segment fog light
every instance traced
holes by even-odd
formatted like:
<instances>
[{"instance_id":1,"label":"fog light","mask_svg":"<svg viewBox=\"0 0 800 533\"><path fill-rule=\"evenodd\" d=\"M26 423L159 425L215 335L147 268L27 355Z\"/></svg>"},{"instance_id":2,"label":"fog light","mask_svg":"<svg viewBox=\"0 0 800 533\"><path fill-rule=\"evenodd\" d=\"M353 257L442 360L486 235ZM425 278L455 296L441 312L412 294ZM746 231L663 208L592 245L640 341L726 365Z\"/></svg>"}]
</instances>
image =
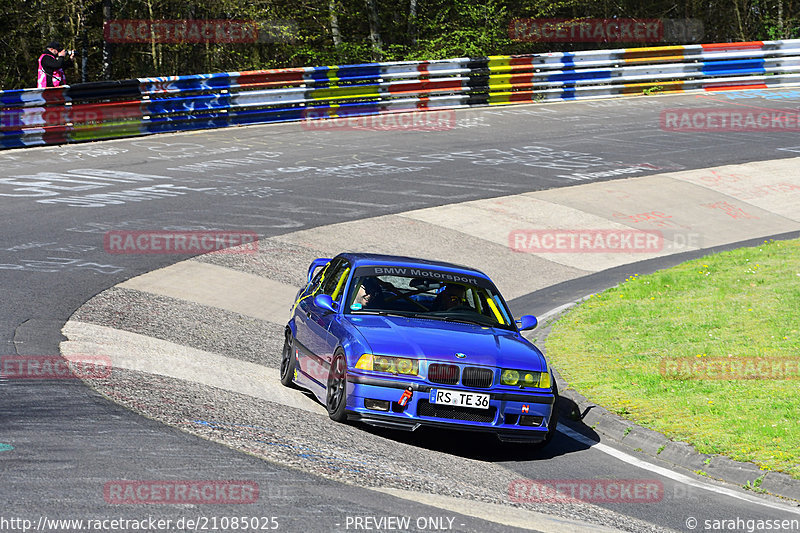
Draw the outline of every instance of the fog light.
<instances>
[{"instance_id":1,"label":"fog light","mask_svg":"<svg viewBox=\"0 0 800 533\"><path fill-rule=\"evenodd\" d=\"M373 410L384 411L388 411L390 406L390 402L385 400L365 399L364 404L365 408Z\"/></svg>"},{"instance_id":2,"label":"fog light","mask_svg":"<svg viewBox=\"0 0 800 533\"><path fill-rule=\"evenodd\" d=\"M524 426L538 427L542 425L544 418L543 416L525 415L521 415L519 421L519 425Z\"/></svg>"}]
</instances>

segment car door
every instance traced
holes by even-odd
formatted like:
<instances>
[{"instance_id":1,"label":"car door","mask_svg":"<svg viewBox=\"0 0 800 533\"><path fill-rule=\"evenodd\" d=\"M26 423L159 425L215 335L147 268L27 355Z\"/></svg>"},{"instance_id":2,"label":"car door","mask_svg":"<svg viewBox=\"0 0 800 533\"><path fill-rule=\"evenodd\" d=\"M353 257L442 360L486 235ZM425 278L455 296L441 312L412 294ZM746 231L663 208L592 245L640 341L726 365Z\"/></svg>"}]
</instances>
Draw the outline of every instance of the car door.
<instances>
[{"instance_id":1,"label":"car door","mask_svg":"<svg viewBox=\"0 0 800 533\"><path fill-rule=\"evenodd\" d=\"M321 308L315 304L314 298L321 294L328 294L336 301L341 301L344 286L350 271L350 264L344 259L334 259L321 273L316 284L312 283L310 290L299 302L296 313L296 338L305 349L300 350L298 361L301 371L319 383L325 385L334 349L339 341L329 333L331 323L337 319L337 314Z\"/></svg>"},{"instance_id":2,"label":"car door","mask_svg":"<svg viewBox=\"0 0 800 533\"><path fill-rule=\"evenodd\" d=\"M300 353L298 353L298 364L303 357L303 354L309 349L309 345L313 343L308 323L310 319L309 310L309 300L313 299L315 295L318 291L327 269L331 265L330 261L318 271L304 288L298 294L292 312L295 325L295 342Z\"/></svg>"}]
</instances>

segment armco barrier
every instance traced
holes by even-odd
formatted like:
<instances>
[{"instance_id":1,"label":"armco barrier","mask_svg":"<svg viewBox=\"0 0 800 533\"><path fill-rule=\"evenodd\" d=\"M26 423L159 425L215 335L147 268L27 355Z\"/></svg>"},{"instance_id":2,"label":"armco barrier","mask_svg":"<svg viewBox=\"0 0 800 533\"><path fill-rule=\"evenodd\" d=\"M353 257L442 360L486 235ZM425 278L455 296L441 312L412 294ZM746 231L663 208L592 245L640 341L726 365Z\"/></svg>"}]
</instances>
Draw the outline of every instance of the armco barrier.
<instances>
[{"instance_id":1,"label":"armco barrier","mask_svg":"<svg viewBox=\"0 0 800 533\"><path fill-rule=\"evenodd\" d=\"M79 84L56 88L0 91L0 149L239 125L370 115L381 113L621 96L637 94L800 86L800 39L794 40L673 46L421 61L393 62L150 78Z\"/></svg>"}]
</instances>

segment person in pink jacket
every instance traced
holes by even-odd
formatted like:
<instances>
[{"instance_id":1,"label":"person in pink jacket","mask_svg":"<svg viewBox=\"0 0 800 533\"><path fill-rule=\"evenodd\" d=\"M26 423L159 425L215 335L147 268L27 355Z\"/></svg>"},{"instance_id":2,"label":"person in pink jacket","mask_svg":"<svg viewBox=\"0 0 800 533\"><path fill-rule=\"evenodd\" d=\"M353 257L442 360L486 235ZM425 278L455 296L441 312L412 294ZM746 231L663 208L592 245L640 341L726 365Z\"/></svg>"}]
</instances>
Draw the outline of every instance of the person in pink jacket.
<instances>
[{"instance_id":1,"label":"person in pink jacket","mask_svg":"<svg viewBox=\"0 0 800 533\"><path fill-rule=\"evenodd\" d=\"M71 66L74 55L74 51L66 52L58 41L53 41L47 45L46 51L38 59L37 88L57 87L66 84L64 70L67 67Z\"/></svg>"}]
</instances>

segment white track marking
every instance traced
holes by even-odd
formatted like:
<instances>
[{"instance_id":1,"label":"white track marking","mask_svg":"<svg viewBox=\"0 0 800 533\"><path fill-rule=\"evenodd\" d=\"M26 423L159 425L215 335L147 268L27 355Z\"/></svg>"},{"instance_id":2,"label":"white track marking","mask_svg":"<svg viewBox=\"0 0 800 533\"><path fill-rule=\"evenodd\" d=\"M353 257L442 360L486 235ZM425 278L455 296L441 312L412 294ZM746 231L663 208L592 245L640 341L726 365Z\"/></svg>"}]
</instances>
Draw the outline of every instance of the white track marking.
<instances>
[{"instance_id":1,"label":"white track marking","mask_svg":"<svg viewBox=\"0 0 800 533\"><path fill-rule=\"evenodd\" d=\"M740 492L727 487L718 486L706 483L669 469L655 465L609 446L593 440L567 427L559 425L557 430L567 436L592 448L616 458L635 467L650 471L678 482L697 488L720 494L770 508L791 513L800 514L800 509L783 504L768 501L750 494Z\"/></svg>"}]
</instances>

